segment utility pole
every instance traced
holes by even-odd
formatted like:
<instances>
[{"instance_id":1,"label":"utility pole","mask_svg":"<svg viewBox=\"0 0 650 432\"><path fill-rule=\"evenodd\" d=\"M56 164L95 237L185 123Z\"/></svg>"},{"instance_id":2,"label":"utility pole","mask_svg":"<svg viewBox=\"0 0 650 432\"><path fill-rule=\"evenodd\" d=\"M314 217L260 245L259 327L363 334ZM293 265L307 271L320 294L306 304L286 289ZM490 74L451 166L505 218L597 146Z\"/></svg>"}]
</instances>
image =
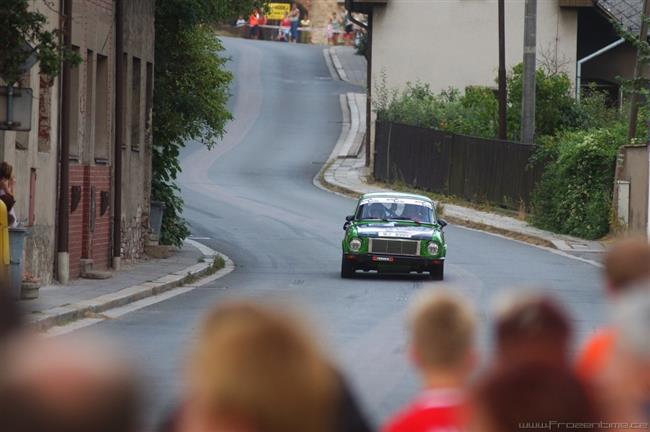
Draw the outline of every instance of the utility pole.
<instances>
[{"instance_id":1,"label":"utility pole","mask_svg":"<svg viewBox=\"0 0 650 432\"><path fill-rule=\"evenodd\" d=\"M499 44L499 58L498 81L499 117L499 128L498 137L503 140L507 139L507 120L506 116L507 104L506 73L505 46L505 0L498 0L498 22Z\"/></svg>"},{"instance_id":2,"label":"utility pole","mask_svg":"<svg viewBox=\"0 0 650 432\"><path fill-rule=\"evenodd\" d=\"M536 29L537 7L537 0L525 0L524 46L523 63L523 80L522 103L521 134L521 142L531 144L534 142L535 130L535 117L536 67Z\"/></svg>"},{"instance_id":3,"label":"utility pole","mask_svg":"<svg viewBox=\"0 0 650 432\"><path fill-rule=\"evenodd\" d=\"M62 73L62 111L60 145L60 171L58 219L57 258L57 276L59 283L66 285L69 280L69 215L70 211L69 190L69 166L70 120L72 114L71 109L71 67L69 62L64 62ZM72 0L62 0L64 19L63 42L67 49L72 50Z\"/></svg>"},{"instance_id":4,"label":"utility pole","mask_svg":"<svg viewBox=\"0 0 650 432\"><path fill-rule=\"evenodd\" d=\"M116 40L115 53L115 109L114 113L115 125L114 157L113 164L114 171L113 216L113 250L112 267L116 270L120 270L121 258L121 219L122 207L121 203L122 199L122 152L124 133L124 111L125 104L124 95L125 91L124 54L124 28L123 30L124 17L123 10L124 4L123 0L115 0L115 36Z\"/></svg>"},{"instance_id":5,"label":"utility pole","mask_svg":"<svg viewBox=\"0 0 650 432\"><path fill-rule=\"evenodd\" d=\"M628 142L636 137L638 114L638 89L639 91L638 79L642 74L643 62L639 60L642 55L642 49L640 45L637 49L636 61L635 65L633 86L633 90L630 101L630 109L628 135ZM650 0L644 0L643 12L639 37L639 41L642 42L647 41L648 33L648 25L647 20L650 13Z\"/></svg>"}]
</instances>

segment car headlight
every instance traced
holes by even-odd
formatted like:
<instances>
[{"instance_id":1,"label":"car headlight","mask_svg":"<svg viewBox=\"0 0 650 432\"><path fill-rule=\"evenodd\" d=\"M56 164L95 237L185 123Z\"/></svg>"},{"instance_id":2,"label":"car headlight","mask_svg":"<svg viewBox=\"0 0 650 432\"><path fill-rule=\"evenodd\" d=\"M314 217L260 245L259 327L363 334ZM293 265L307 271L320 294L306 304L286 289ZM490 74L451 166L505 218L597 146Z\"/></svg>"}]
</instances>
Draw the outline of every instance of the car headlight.
<instances>
[{"instance_id":1,"label":"car headlight","mask_svg":"<svg viewBox=\"0 0 650 432\"><path fill-rule=\"evenodd\" d=\"M362 243L360 239L356 238L355 238L351 240L349 244L350 250L353 252L357 252L360 250Z\"/></svg>"},{"instance_id":2,"label":"car headlight","mask_svg":"<svg viewBox=\"0 0 650 432\"><path fill-rule=\"evenodd\" d=\"M437 243L433 241L430 241L427 247L427 252L431 255L435 255L438 253L439 247Z\"/></svg>"}]
</instances>

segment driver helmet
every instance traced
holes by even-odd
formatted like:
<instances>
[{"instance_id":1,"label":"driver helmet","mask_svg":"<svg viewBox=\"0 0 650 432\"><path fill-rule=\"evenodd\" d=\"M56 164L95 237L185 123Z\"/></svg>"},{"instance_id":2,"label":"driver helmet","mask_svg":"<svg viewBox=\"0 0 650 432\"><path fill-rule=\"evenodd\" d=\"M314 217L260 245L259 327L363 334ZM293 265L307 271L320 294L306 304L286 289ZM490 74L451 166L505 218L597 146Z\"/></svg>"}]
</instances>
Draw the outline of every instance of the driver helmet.
<instances>
[{"instance_id":1,"label":"driver helmet","mask_svg":"<svg viewBox=\"0 0 650 432\"><path fill-rule=\"evenodd\" d=\"M384 206L380 203L371 203L369 206L368 210L368 214L369 218L374 219L383 219L384 217Z\"/></svg>"}]
</instances>

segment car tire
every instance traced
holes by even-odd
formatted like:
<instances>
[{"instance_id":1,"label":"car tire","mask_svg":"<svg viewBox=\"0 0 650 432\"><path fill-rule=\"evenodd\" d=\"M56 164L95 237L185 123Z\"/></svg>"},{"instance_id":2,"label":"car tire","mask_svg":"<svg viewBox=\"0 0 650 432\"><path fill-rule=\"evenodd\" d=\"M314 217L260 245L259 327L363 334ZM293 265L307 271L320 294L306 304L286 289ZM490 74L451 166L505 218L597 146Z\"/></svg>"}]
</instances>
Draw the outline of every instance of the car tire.
<instances>
[{"instance_id":1,"label":"car tire","mask_svg":"<svg viewBox=\"0 0 650 432\"><path fill-rule=\"evenodd\" d=\"M346 260L345 257L342 257L341 266L341 278L349 279L354 277L355 275L355 269L354 265Z\"/></svg>"},{"instance_id":2,"label":"car tire","mask_svg":"<svg viewBox=\"0 0 650 432\"><path fill-rule=\"evenodd\" d=\"M431 265L429 268L429 275L430 279L435 280L443 280L444 278L444 262L441 262L443 263Z\"/></svg>"}]
</instances>

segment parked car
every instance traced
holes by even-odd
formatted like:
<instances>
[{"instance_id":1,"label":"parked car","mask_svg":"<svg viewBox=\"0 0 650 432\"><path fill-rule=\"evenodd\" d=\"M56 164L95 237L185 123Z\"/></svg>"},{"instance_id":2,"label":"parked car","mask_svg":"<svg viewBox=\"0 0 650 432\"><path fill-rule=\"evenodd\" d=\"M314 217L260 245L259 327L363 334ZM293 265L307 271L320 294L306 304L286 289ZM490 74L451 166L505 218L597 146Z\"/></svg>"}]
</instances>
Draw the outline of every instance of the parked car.
<instances>
[{"instance_id":1,"label":"parked car","mask_svg":"<svg viewBox=\"0 0 650 432\"><path fill-rule=\"evenodd\" d=\"M444 266L447 248L442 229L448 224L442 219L437 217L435 203L425 196L402 193L370 193L362 196L357 203L354 214L346 217L344 228L345 234L342 244L341 277L346 278L354 277L357 270L369 271L406 273L413 272L428 272L430 277L435 280L442 280L444 276Z\"/></svg>"}]
</instances>

